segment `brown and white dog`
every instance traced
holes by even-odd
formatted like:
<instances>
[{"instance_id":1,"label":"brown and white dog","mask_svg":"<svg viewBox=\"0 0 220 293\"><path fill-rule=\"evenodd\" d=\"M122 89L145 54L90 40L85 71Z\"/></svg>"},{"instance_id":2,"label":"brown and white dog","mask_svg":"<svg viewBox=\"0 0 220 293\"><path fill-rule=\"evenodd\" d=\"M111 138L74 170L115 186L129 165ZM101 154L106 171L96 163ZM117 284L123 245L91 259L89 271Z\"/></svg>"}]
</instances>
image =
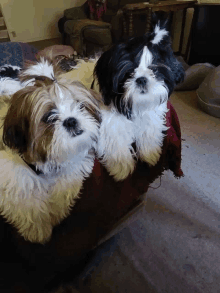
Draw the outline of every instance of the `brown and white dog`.
<instances>
[{"instance_id":1,"label":"brown and white dog","mask_svg":"<svg viewBox=\"0 0 220 293\"><path fill-rule=\"evenodd\" d=\"M99 129L99 112L98 103L93 93L85 88L82 84L76 81L66 80L55 64L43 58L39 63L29 66L21 75L23 81L31 81L32 86L27 86L17 92L10 98L4 100L5 105L8 109L3 121L3 127L2 138L4 149L0 151L0 213L6 220L14 225L25 239L34 242L44 243L50 239L53 227L69 214L71 208L80 194L84 179L90 175L93 169Z\"/></svg>"}]
</instances>

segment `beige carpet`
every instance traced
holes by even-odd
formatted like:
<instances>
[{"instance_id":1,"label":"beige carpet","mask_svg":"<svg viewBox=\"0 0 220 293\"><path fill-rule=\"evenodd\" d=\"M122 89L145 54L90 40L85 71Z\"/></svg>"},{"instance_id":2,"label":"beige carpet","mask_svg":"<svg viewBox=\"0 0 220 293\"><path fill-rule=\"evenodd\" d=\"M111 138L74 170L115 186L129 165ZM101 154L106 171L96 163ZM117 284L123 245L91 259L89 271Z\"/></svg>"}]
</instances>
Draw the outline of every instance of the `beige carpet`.
<instances>
[{"instance_id":1,"label":"beige carpet","mask_svg":"<svg viewBox=\"0 0 220 293\"><path fill-rule=\"evenodd\" d=\"M220 293L220 182L219 178L220 170L220 119L210 116L199 109L195 92L177 92L172 95L171 100L178 114L181 123L183 143L182 158L182 167L185 174L184 178L178 180L174 178L171 172L166 172L162 178L161 186L157 189L150 189L145 196L144 206L134 215L130 219L117 234L98 249L92 261L77 281L78 292L89 293L146 293L150 292L187 293ZM155 188L159 185L159 181L154 183Z\"/></svg>"}]
</instances>

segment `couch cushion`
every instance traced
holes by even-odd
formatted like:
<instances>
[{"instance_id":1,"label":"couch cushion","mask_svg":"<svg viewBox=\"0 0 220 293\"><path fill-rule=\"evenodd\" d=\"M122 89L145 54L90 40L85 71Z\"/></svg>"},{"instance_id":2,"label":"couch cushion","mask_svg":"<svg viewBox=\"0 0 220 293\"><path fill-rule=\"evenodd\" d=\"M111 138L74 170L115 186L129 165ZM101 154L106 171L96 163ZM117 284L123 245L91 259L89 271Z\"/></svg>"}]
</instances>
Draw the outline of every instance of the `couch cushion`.
<instances>
[{"instance_id":1,"label":"couch cushion","mask_svg":"<svg viewBox=\"0 0 220 293\"><path fill-rule=\"evenodd\" d=\"M220 118L220 66L218 66L209 73L200 86L197 91L198 99L198 101L203 110L207 113L213 116L218 117Z\"/></svg>"}]
</instances>

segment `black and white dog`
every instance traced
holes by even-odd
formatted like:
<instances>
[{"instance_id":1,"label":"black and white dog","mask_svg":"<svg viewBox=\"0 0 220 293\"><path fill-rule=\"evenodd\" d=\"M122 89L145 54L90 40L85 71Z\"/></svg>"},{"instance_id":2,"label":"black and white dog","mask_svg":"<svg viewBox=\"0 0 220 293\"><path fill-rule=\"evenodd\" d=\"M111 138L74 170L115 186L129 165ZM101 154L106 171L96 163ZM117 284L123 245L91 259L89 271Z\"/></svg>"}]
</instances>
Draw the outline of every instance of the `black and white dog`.
<instances>
[{"instance_id":1,"label":"black and white dog","mask_svg":"<svg viewBox=\"0 0 220 293\"><path fill-rule=\"evenodd\" d=\"M99 141L98 154L103 163L112 176L118 181L124 179L133 172L138 159L147 163L151 166L155 166L161 156L163 141L167 129L166 124L167 102L176 84L183 81L184 77L184 71L182 66L173 54L169 33L166 27L168 21L163 21L153 20L152 32L139 37L135 37L124 43L113 46L101 56L96 65L94 72L96 78L106 107L102 111L102 122L100 130L100 137Z\"/></svg>"}]
</instances>

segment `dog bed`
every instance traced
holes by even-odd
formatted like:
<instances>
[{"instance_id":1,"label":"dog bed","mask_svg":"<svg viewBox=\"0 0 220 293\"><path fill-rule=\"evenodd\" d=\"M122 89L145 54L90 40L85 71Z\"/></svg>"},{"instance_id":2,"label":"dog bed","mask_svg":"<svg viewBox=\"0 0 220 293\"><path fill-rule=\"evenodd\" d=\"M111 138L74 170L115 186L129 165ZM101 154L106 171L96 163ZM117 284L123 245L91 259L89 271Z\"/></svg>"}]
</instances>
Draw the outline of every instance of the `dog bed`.
<instances>
[{"instance_id":1,"label":"dog bed","mask_svg":"<svg viewBox=\"0 0 220 293\"><path fill-rule=\"evenodd\" d=\"M198 101L201 107L204 111L210 115L220 118L220 66L218 66L207 75L207 76L199 87L197 91Z\"/></svg>"}]
</instances>

